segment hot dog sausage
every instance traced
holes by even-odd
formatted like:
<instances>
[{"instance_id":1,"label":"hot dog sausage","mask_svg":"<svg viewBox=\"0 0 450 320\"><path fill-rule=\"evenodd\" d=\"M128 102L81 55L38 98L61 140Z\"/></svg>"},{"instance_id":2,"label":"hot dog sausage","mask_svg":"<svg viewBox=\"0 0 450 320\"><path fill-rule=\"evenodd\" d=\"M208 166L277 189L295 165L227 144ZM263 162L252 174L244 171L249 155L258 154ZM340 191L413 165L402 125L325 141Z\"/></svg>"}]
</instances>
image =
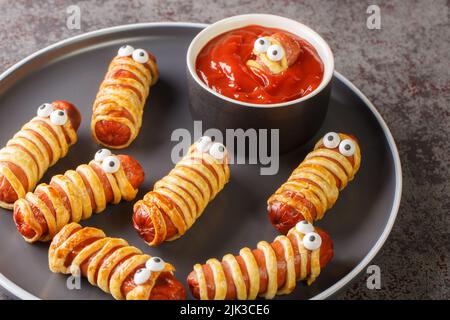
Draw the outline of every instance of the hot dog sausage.
<instances>
[{"instance_id":1,"label":"hot dog sausage","mask_svg":"<svg viewBox=\"0 0 450 320\"><path fill-rule=\"evenodd\" d=\"M16 133L12 139L8 141L7 146L0 150L0 206L12 210L13 204L16 200L25 196L26 192L32 191L47 169L67 154L69 147L74 144L77 140L76 132L79 127L81 120L81 116L77 108L69 102L63 101L54 101L53 103L41 105L38 109L38 115L24 125L20 131Z\"/></svg>"},{"instance_id":2,"label":"hot dog sausage","mask_svg":"<svg viewBox=\"0 0 450 320\"><path fill-rule=\"evenodd\" d=\"M135 139L141 127L143 111L148 94L151 86L155 84L158 78L158 71L155 59L152 54L142 49L135 49L130 46L124 46L119 49L118 55L112 61L101 85L93 106L93 112L91 125L92 135L97 142L106 146L117 149L126 147Z\"/></svg>"},{"instance_id":3,"label":"hot dog sausage","mask_svg":"<svg viewBox=\"0 0 450 320\"><path fill-rule=\"evenodd\" d=\"M278 32L262 38L255 41L266 41L269 47L266 51L253 50L253 58L248 60L246 64L255 74L261 76L261 72L269 74L279 74L286 70L296 62L302 50L300 43L286 33ZM280 58L275 60L268 56L268 51L276 46L280 47L273 50L282 52L277 52Z\"/></svg>"},{"instance_id":4,"label":"hot dog sausage","mask_svg":"<svg viewBox=\"0 0 450 320\"><path fill-rule=\"evenodd\" d=\"M271 37L278 41L282 46L284 50L287 61L288 66L290 66L296 62L300 54L302 49L301 50L300 44L287 34L280 32L274 33Z\"/></svg>"},{"instance_id":5,"label":"hot dog sausage","mask_svg":"<svg viewBox=\"0 0 450 320\"><path fill-rule=\"evenodd\" d=\"M314 281L319 274L321 269L330 261L333 255L333 244L327 233L310 225L314 232L305 234L294 228L290 230L287 236L279 236L272 243L260 242L257 249L252 250L245 248L240 251L240 255L234 256L229 254L223 257L221 262L215 259L209 259L206 264L194 266L194 270L188 276L187 281L192 294L197 299L209 300L214 299L241 300L254 299L259 296L269 299L273 298L276 294L288 294L294 290L296 281L305 280L310 284ZM321 245L313 250L307 249L303 243L303 238L313 235L321 237Z\"/></svg>"},{"instance_id":6,"label":"hot dog sausage","mask_svg":"<svg viewBox=\"0 0 450 320\"><path fill-rule=\"evenodd\" d=\"M69 102L61 100L57 100L52 103L52 104L54 108L59 110L63 110L66 112L71 124L73 129L77 131L81 123L81 115L79 111L74 105Z\"/></svg>"},{"instance_id":7,"label":"hot dog sausage","mask_svg":"<svg viewBox=\"0 0 450 320\"><path fill-rule=\"evenodd\" d=\"M108 203L117 204L122 199L130 201L136 196L137 190L144 179L144 173L139 163L132 156L122 155L108 155L103 159L99 157L87 164L80 165L74 170L69 170L63 175L55 175L49 184L42 184L37 187L34 193L28 193L24 199L19 199L14 205L14 219L17 229L27 242L48 241L65 225L70 222L76 222L88 218L94 213L102 212ZM109 152L103 149L98 152Z\"/></svg>"},{"instance_id":8,"label":"hot dog sausage","mask_svg":"<svg viewBox=\"0 0 450 320\"><path fill-rule=\"evenodd\" d=\"M183 235L199 217L207 205L222 189L229 180L229 169L226 149L221 143L213 143L209 137L202 137L199 141L193 144L190 148L187 155L180 161L170 173L155 184L153 191L147 193L144 198L134 205L133 226L146 243L152 246L158 245L164 241L174 240Z\"/></svg>"},{"instance_id":9,"label":"hot dog sausage","mask_svg":"<svg viewBox=\"0 0 450 320\"><path fill-rule=\"evenodd\" d=\"M148 256L135 247L130 246L125 240L117 238L109 238L99 229L87 227L83 228L76 223L69 223L54 237L49 250L49 267L51 271L75 275L81 275L87 278L91 284L99 287L104 291L112 294L115 299L138 300L180 300L186 298L184 286L173 276L174 267L160 258Z\"/></svg>"},{"instance_id":10,"label":"hot dog sausage","mask_svg":"<svg viewBox=\"0 0 450 320\"><path fill-rule=\"evenodd\" d=\"M340 191L352 180L359 169L361 161L361 154L357 138L342 133L338 134L330 132L316 144L314 150L308 154L303 162L296 168L288 179L268 200L268 215L271 222L279 232L285 233L289 230L299 221L304 219L311 223L322 218L326 210L330 209L334 205Z\"/></svg>"}]
</instances>

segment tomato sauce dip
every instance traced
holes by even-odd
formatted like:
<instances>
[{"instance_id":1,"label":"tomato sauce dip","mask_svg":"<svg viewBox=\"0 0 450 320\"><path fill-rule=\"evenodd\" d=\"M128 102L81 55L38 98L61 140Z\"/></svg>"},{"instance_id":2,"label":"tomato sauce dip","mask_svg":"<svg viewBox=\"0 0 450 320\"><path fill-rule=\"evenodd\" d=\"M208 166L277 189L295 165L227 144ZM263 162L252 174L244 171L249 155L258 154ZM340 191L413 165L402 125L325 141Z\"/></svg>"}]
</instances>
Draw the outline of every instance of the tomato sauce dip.
<instances>
[{"instance_id":1,"label":"tomato sauce dip","mask_svg":"<svg viewBox=\"0 0 450 320\"><path fill-rule=\"evenodd\" d=\"M245 27L229 31L218 36L208 42L199 53L196 60L196 71L201 80L212 89L226 97L245 102L259 104L268 104L279 103L294 100L307 95L316 89L321 83L324 72L324 66L315 48L307 41L293 34L283 30L255 25L250 25ZM248 60L261 61L254 49L256 46L255 41L265 37L270 37L276 34L281 35L281 40L289 40L279 42L283 48L289 65L284 71L273 73L262 64L263 68L250 68L247 64ZM281 60L268 63L281 63ZM267 57L269 52L262 53ZM272 49L272 53L277 51Z\"/></svg>"}]
</instances>

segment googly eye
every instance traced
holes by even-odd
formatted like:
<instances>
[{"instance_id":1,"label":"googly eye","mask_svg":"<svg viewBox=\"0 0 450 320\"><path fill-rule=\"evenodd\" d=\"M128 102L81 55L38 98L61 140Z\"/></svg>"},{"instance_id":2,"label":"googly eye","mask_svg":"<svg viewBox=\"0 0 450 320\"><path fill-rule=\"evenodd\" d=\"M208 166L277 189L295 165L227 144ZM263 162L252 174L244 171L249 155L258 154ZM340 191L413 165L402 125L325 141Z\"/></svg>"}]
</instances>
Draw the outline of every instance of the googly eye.
<instances>
[{"instance_id":1,"label":"googly eye","mask_svg":"<svg viewBox=\"0 0 450 320\"><path fill-rule=\"evenodd\" d=\"M95 155L94 160L101 163L107 157L112 155L111 151L108 149L103 148L103 149L98 150Z\"/></svg>"},{"instance_id":2,"label":"googly eye","mask_svg":"<svg viewBox=\"0 0 450 320\"><path fill-rule=\"evenodd\" d=\"M197 151L202 152L208 152L212 144L212 139L208 136L203 136L197 141L196 146Z\"/></svg>"},{"instance_id":3,"label":"googly eye","mask_svg":"<svg viewBox=\"0 0 450 320\"><path fill-rule=\"evenodd\" d=\"M305 248L312 251L317 249L320 248L321 244L322 244L322 240L319 234L315 232L310 232L306 234L305 234L303 238L303 244Z\"/></svg>"},{"instance_id":4,"label":"googly eye","mask_svg":"<svg viewBox=\"0 0 450 320\"><path fill-rule=\"evenodd\" d=\"M281 46L274 44L276 45L271 45L267 50L267 57L272 61L280 61L284 56L284 50Z\"/></svg>"},{"instance_id":5,"label":"googly eye","mask_svg":"<svg viewBox=\"0 0 450 320\"><path fill-rule=\"evenodd\" d=\"M145 50L141 49L137 49L133 51L132 56L133 60L134 60L139 63L146 63L149 59L148 53Z\"/></svg>"},{"instance_id":6,"label":"googly eye","mask_svg":"<svg viewBox=\"0 0 450 320\"><path fill-rule=\"evenodd\" d=\"M108 156L104 158L104 159L101 166L103 170L107 173L114 173L118 171L120 167L120 160L115 156Z\"/></svg>"},{"instance_id":7,"label":"googly eye","mask_svg":"<svg viewBox=\"0 0 450 320\"><path fill-rule=\"evenodd\" d=\"M53 105L49 103L45 103L41 105L40 105L37 110L37 115L40 117L44 118L49 117L54 110Z\"/></svg>"},{"instance_id":8,"label":"googly eye","mask_svg":"<svg viewBox=\"0 0 450 320\"><path fill-rule=\"evenodd\" d=\"M259 37L254 43L254 50L258 53L263 53L267 51L270 45L269 41L265 38L263 37Z\"/></svg>"},{"instance_id":9,"label":"googly eye","mask_svg":"<svg viewBox=\"0 0 450 320\"><path fill-rule=\"evenodd\" d=\"M338 134L334 132L328 132L323 138L323 143L326 148L334 149L334 148L338 147L341 140Z\"/></svg>"},{"instance_id":10,"label":"googly eye","mask_svg":"<svg viewBox=\"0 0 450 320\"><path fill-rule=\"evenodd\" d=\"M135 272L133 280L136 285L140 285L143 284L149 280L151 273L151 271L146 268L142 268L140 269L139 269Z\"/></svg>"},{"instance_id":11,"label":"googly eye","mask_svg":"<svg viewBox=\"0 0 450 320\"><path fill-rule=\"evenodd\" d=\"M148 260L147 261L145 265L147 269L153 272L159 272L165 269L165 264L164 260L158 257L153 257Z\"/></svg>"},{"instance_id":12,"label":"googly eye","mask_svg":"<svg viewBox=\"0 0 450 320\"><path fill-rule=\"evenodd\" d=\"M50 120L52 124L60 126L64 125L67 122L68 118L68 117L65 111L63 110L55 110L51 112L50 116Z\"/></svg>"},{"instance_id":13,"label":"googly eye","mask_svg":"<svg viewBox=\"0 0 450 320\"><path fill-rule=\"evenodd\" d=\"M226 150L225 146L221 143L220 143L217 142L212 144L209 150L209 154L217 160L219 160L219 161L224 159Z\"/></svg>"},{"instance_id":14,"label":"googly eye","mask_svg":"<svg viewBox=\"0 0 450 320\"><path fill-rule=\"evenodd\" d=\"M339 152L343 155L347 157L348 157L352 156L355 152L356 148L354 141L349 139L344 139L339 145Z\"/></svg>"},{"instance_id":15,"label":"googly eye","mask_svg":"<svg viewBox=\"0 0 450 320\"><path fill-rule=\"evenodd\" d=\"M124 57L129 56L131 56L133 54L134 48L132 46L128 45L123 45L125 46L120 47L118 51L118 56Z\"/></svg>"},{"instance_id":16,"label":"googly eye","mask_svg":"<svg viewBox=\"0 0 450 320\"><path fill-rule=\"evenodd\" d=\"M306 234L311 233L309 232L314 232L314 228L312 224L305 220L302 220L296 224L296 230L301 233Z\"/></svg>"}]
</instances>

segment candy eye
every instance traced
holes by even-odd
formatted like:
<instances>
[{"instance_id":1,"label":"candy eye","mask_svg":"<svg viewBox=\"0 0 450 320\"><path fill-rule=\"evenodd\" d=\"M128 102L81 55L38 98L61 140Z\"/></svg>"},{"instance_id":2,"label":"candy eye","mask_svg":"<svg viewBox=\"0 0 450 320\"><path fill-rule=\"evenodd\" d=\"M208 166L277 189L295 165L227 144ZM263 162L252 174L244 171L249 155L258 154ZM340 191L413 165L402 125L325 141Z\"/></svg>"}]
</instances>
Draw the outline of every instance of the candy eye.
<instances>
[{"instance_id":1,"label":"candy eye","mask_svg":"<svg viewBox=\"0 0 450 320\"><path fill-rule=\"evenodd\" d=\"M210 148L212 143L212 139L208 136L203 136L197 141L196 146L197 151L202 152L208 152L208 151Z\"/></svg>"},{"instance_id":2,"label":"candy eye","mask_svg":"<svg viewBox=\"0 0 450 320\"><path fill-rule=\"evenodd\" d=\"M152 257L147 261L145 265L147 269L153 272L159 272L165 269L165 264L164 260L158 257Z\"/></svg>"},{"instance_id":3,"label":"candy eye","mask_svg":"<svg viewBox=\"0 0 450 320\"><path fill-rule=\"evenodd\" d=\"M133 54L134 48L132 46L128 45L123 45L125 46L120 47L118 51L118 56L124 57L129 56L131 56Z\"/></svg>"},{"instance_id":4,"label":"candy eye","mask_svg":"<svg viewBox=\"0 0 450 320\"><path fill-rule=\"evenodd\" d=\"M136 271L134 275L134 279L133 279L135 284L138 285L144 284L145 282L149 280L151 273L151 271L145 268L141 268Z\"/></svg>"},{"instance_id":5,"label":"candy eye","mask_svg":"<svg viewBox=\"0 0 450 320\"><path fill-rule=\"evenodd\" d=\"M133 51L132 56L133 60L134 60L139 63L146 63L149 59L148 53L145 50L141 49L137 49Z\"/></svg>"},{"instance_id":6,"label":"candy eye","mask_svg":"<svg viewBox=\"0 0 450 320\"><path fill-rule=\"evenodd\" d=\"M261 37L257 39L254 44L254 50L258 53L263 53L267 51L270 45L269 41L265 38L263 37Z\"/></svg>"},{"instance_id":7,"label":"candy eye","mask_svg":"<svg viewBox=\"0 0 450 320\"><path fill-rule=\"evenodd\" d=\"M37 114L40 117L44 118L49 117L54 110L53 106L49 103L45 103L38 107Z\"/></svg>"},{"instance_id":8,"label":"candy eye","mask_svg":"<svg viewBox=\"0 0 450 320\"><path fill-rule=\"evenodd\" d=\"M107 173L114 173L118 171L120 167L120 161L117 157L113 156L108 156L106 157L105 157L101 165L103 170Z\"/></svg>"},{"instance_id":9,"label":"candy eye","mask_svg":"<svg viewBox=\"0 0 450 320\"><path fill-rule=\"evenodd\" d=\"M356 148L355 144L352 140L348 139L344 139L339 145L339 152L343 155L347 157L348 157L352 156L355 152Z\"/></svg>"},{"instance_id":10,"label":"candy eye","mask_svg":"<svg viewBox=\"0 0 450 320\"><path fill-rule=\"evenodd\" d=\"M67 122L68 118L68 117L66 113L64 110L54 110L50 115L50 120L52 124L60 126L64 125Z\"/></svg>"},{"instance_id":11,"label":"candy eye","mask_svg":"<svg viewBox=\"0 0 450 320\"><path fill-rule=\"evenodd\" d=\"M108 149L101 149L96 152L94 160L97 162L101 162L107 157L112 155L111 151Z\"/></svg>"},{"instance_id":12,"label":"candy eye","mask_svg":"<svg viewBox=\"0 0 450 320\"><path fill-rule=\"evenodd\" d=\"M334 148L338 147L339 144L341 140L338 134L334 132L330 132L326 134L323 139L323 143L326 148L334 149Z\"/></svg>"},{"instance_id":13,"label":"candy eye","mask_svg":"<svg viewBox=\"0 0 450 320\"><path fill-rule=\"evenodd\" d=\"M212 144L209 150L209 154L217 160L223 160L225 156L225 153L226 149L224 145L216 142Z\"/></svg>"},{"instance_id":14,"label":"candy eye","mask_svg":"<svg viewBox=\"0 0 450 320\"><path fill-rule=\"evenodd\" d=\"M314 228L312 224L305 220L302 220L296 224L296 230L301 233L306 234L307 234L314 231Z\"/></svg>"},{"instance_id":15,"label":"candy eye","mask_svg":"<svg viewBox=\"0 0 450 320\"><path fill-rule=\"evenodd\" d=\"M280 61L284 56L284 50L281 46L277 45L271 45L267 50L267 57L272 61Z\"/></svg>"},{"instance_id":16,"label":"candy eye","mask_svg":"<svg viewBox=\"0 0 450 320\"><path fill-rule=\"evenodd\" d=\"M321 244L322 244L322 240L319 234L315 232L308 232L303 238L303 244L305 248L312 251L317 249L320 248Z\"/></svg>"}]
</instances>

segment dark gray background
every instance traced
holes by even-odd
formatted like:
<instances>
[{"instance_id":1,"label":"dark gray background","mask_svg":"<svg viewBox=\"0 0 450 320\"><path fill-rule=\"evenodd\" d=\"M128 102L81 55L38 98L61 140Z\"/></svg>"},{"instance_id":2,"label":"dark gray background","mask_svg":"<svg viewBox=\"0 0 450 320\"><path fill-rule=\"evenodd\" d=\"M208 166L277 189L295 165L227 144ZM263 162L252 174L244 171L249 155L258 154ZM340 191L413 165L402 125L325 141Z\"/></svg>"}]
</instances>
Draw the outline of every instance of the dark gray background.
<instances>
[{"instance_id":1,"label":"dark gray background","mask_svg":"<svg viewBox=\"0 0 450 320\"><path fill-rule=\"evenodd\" d=\"M33 52L55 42L84 32L126 23L164 21L212 22L231 15L254 12L279 14L299 20L315 29L327 40L335 54L336 68L361 89L376 106L390 127L398 146L403 166L404 180L403 198L396 224L386 244L373 262L381 267L382 275L382 290L373 291L366 289L366 276L362 275L351 287L339 294L337 298L450 298L449 253L450 249L449 188L449 106L450 86L448 62L450 57L450 33L447 1L256 1L228 1L224 4L218 2L196 1L115 1L0 1L1 15L0 23L1 71ZM82 11L81 31L66 29L66 7L72 4L78 4ZM381 30L367 30L366 25L366 7L374 2L381 7ZM7 294L0 295L7 299Z\"/></svg>"}]
</instances>

